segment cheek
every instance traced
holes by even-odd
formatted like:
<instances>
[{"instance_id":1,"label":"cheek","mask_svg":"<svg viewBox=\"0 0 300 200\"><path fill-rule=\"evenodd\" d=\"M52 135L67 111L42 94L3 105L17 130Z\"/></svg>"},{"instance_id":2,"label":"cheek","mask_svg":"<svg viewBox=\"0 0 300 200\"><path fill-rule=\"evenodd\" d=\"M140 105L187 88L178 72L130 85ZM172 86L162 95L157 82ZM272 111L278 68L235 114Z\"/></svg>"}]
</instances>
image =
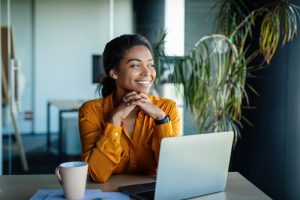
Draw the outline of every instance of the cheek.
<instances>
[{"instance_id":1,"label":"cheek","mask_svg":"<svg viewBox=\"0 0 300 200\"><path fill-rule=\"evenodd\" d=\"M132 77L132 73L128 72L130 71L123 70L125 71L119 71L119 78L123 80L124 81L125 81L131 78Z\"/></svg>"},{"instance_id":2,"label":"cheek","mask_svg":"<svg viewBox=\"0 0 300 200\"><path fill-rule=\"evenodd\" d=\"M156 76L156 70L154 69L153 68L152 73L153 78L157 77Z\"/></svg>"}]
</instances>

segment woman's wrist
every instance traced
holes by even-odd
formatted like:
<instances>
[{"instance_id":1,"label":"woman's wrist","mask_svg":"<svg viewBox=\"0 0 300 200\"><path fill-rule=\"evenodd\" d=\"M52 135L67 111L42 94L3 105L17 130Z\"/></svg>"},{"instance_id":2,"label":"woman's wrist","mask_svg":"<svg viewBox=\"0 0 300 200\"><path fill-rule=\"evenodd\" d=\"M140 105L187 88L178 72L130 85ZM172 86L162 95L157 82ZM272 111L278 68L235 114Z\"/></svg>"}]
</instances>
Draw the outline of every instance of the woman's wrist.
<instances>
[{"instance_id":1,"label":"woman's wrist","mask_svg":"<svg viewBox=\"0 0 300 200\"><path fill-rule=\"evenodd\" d=\"M122 119L118 116L116 115L111 115L110 119L110 123L116 126L120 126L121 124Z\"/></svg>"},{"instance_id":2,"label":"woman's wrist","mask_svg":"<svg viewBox=\"0 0 300 200\"><path fill-rule=\"evenodd\" d=\"M156 120L161 120L165 118L166 114L162 111L158 113L158 115L153 119Z\"/></svg>"}]
</instances>

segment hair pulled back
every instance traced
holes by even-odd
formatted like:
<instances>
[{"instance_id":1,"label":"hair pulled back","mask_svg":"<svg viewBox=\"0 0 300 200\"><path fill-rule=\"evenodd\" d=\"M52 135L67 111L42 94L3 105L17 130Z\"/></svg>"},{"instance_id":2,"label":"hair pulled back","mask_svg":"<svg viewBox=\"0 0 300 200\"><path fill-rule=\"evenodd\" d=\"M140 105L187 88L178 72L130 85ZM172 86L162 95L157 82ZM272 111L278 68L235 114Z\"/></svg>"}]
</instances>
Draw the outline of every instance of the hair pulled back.
<instances>
[{"instance_id":1,"label":"hair pulled back","mask_svg":"<svg viewBox=\"0 0 300 200\"><path fill-rule=\"evenodd\" d=\"M116 87L115 80L109 76L109 74L110 70L114 69L118 70L121 59L125 56L128 50L136 46L142 45L149 49L149 50L153 56L153 53L152 48L149 42L144 36L137 34L125 34L113 39L107 43L103 52L103 60L102 60L104 68L106 75L100 82L97 88L97 92L98 92L100 96L102 93L102 97L105 97L109 95L113 92L115 91Z\"/></svg>"}]
</instances>

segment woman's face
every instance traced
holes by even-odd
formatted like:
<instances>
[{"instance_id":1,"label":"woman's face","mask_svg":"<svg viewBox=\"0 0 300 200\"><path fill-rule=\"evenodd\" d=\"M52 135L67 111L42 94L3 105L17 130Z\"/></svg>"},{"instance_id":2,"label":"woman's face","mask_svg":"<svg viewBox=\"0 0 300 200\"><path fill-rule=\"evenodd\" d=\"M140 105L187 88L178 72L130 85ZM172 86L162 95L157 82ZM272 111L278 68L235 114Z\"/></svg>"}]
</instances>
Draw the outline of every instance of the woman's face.
<instances>
[{"instance_id":1,"label":"woman's face","mask_svg":"<svg viewBox=\"0 0 300 200\"><path fill-rule=\"evenodd\" d=\"M134 91L148 94L149 90L153 83L156 76L156 72L154 66L154 61L151 52L144 46L140 45L132 48L128 50L126 55L121 59L119 69L110 71L114 74L113 78L115 79L116 83L117 93L124 95L129 92Z\"/></svg>"}]
</instances>

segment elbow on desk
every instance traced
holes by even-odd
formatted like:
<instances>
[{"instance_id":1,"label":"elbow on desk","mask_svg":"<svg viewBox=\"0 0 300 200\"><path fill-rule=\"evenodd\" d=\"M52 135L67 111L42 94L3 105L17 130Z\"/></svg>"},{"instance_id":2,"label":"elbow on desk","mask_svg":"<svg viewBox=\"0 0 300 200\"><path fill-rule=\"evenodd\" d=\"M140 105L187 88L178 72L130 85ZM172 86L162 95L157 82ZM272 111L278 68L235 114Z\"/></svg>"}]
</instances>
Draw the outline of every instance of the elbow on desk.
<instances>
[{"instance_id":1,"label":"elbow on desk","mask_svg":"<svg viewBox=\"0 0 300 200\"><path fill-rule=\"evenodd\" d=\"M88 173L90 177L94 182L103 183L107 181L111 175L111 173L105 171L105 168L103 166L99 166L99 161L95 162L94 163L92 158L91 160L89 155L87 155L83 154L82 159L83 161L88 163Z\"/></svg>"},{"instance_id":2,"label":"elbow on desk","mask_svg":"<svg viewBox=\"0 0 300 200\"><path fill-rule=\"evenodd\" d=\"M89 166L89 169L88 169L90 177L91 177L93 181L100 183L104 183L105 182L109 179L110 175L104 173L100 173L94 170L93 167Z\"/></svg>"}]
</instances>

